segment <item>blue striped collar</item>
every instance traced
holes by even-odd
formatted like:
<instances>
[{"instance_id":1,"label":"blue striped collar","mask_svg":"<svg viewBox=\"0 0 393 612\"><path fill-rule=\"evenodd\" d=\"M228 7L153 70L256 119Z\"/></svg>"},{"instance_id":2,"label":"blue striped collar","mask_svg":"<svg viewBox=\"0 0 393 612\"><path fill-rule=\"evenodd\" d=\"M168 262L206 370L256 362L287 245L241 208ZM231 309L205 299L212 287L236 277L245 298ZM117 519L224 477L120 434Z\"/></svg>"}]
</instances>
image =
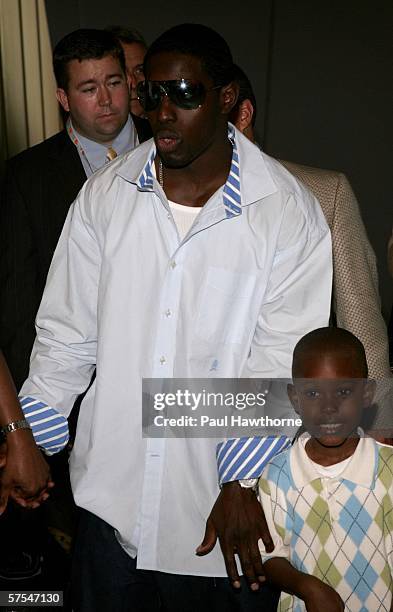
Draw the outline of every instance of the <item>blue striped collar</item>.
<instances>
[{"instance_id":1,"label":"blue striped collar","mask_svg":"<svg viewBox=\"0 0 393 612\"><path fill-rule=\"evenodd\" d=\"M235 130L232 125L228 124L228 137L232 145L232 158L230 171L223 189L223 204L225 209L226 217L229 218L242 214L242 204L241 191L240 172L239 157L236 143ZM143 190L153 191L154 185L154 177L152 169L156 154L155 146L150 156L142 171L138 177L136 182L138 187Z\"/></svg>"}]
</instances>

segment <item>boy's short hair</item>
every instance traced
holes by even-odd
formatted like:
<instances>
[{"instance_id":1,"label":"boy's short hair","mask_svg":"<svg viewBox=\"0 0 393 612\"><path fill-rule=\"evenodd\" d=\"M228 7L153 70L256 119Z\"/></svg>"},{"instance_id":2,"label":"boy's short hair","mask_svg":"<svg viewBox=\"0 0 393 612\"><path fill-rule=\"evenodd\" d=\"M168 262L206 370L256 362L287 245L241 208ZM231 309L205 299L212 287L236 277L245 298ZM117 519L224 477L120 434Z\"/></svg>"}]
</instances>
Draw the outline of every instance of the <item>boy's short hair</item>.
<instances>
[{"instance_id":1,"label":"boy's short hair","mask_svg":"<svg viewBox=\"0 0 393 612\"><path fill-rule=\"evenodd\" d=\"M72 60L76 60L80 61L92 59L101 59L109 55L113 57L119 61L122 71L126 74L126 69L124 53L120 43L116 36L111 32L102 30L85 28L76 30L70 33L60 40L55 47L53 53L53 65L57 86L62 89L67 90L69 78L68 65Z\"/></svg>"},{"instance_id":2,"label":"boy's short hair","mask_svg":"<svg viewBox=\"0 0 393 612\"><path fill-rule=\"evenodd\" d=\"M232 55L228 45L222 36L212 29L202 24L193 24L187 23L172 27L157 38L149 48L145 57L144 65L145 69L153 55L163 52L174 52L197 57L201 60L202 66L212 80L215 86L223 86L228 84L233 81L234 73L234 67Z\"/></svg>"},{"instance_id":3,"label":"boy's short hair","mask_svg":"<svg viewBox=\"0 0 393 612\"><path fill-rule=\"evenodd\" d=\"M344 352L356 357L358 364L363 372L363 377L367 379L368 373L368 369L366 355L364 347L360 340L352 333L342 328L334 327L325 327L313 330L301 338L296 345L293 353L292 372L292 376L295 378L299 370L302 358L305 354L329 352Z\"/></svg>"}]
</instances>

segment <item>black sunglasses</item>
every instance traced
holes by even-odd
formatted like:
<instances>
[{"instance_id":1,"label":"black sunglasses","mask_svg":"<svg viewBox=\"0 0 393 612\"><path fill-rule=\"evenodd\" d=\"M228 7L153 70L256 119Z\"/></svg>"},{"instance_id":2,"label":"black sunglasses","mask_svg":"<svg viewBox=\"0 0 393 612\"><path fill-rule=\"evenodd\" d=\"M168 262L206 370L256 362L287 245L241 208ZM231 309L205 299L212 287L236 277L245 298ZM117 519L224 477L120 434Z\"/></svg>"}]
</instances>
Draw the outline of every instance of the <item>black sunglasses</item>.
<instances>
[{"instance_id":1,"label":"black sunglasses","mask_svg":"<svg viewBox=\"0 0 393 612\"><path fill-rule=\"evenodd\" d=\"M137 84L137 95L143 109L147 112L155 110L160 105L163 95L168 96L173 103L180 108L187 110L195 109L201 106L205 99L207 91L221 88L221 85L206 89L202 83L193 81L186 79L179 79L179 80L153 81L146 80Z\"/></svg>"}]
</instances>

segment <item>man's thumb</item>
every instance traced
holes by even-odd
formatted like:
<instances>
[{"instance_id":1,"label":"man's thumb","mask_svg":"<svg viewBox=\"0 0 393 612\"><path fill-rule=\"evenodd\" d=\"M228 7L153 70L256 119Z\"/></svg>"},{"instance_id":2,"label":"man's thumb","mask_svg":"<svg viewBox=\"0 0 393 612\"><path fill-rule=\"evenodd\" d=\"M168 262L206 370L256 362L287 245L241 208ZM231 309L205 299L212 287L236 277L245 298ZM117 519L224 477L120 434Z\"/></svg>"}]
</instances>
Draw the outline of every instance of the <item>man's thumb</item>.
<instances>
[{"instance_id":1,"label":"man's thumb","mask_svg":"<svg viewBox=\"0 0 393 612\"><path fill-rule=\"evenodd\" d=\"M216 543L217 539L217 533L213 522L210 518L207 520L206 527L204 537L202 543L198 546L196 550L196 554L200 556L206 555L212 551Z\"/></svg>"}]
</instances>

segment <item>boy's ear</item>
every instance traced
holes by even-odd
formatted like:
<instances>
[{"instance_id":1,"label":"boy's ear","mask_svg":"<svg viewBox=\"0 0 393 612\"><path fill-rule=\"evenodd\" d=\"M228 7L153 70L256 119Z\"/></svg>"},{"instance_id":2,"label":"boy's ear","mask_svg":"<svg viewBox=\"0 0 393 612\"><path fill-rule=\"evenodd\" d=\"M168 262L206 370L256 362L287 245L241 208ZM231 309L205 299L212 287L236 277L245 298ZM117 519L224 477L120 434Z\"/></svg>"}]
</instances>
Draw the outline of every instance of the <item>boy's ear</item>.
<instances>
[{"instance_id":1,"label":"boy's ear","mask_svg":"<svg viewBox=\"0 0 393 612\"><path fill-rule=\"evenodd\" d=\"M287 393L290 401L294 409L297 414L300 414L300 411L299 400L295 386L295 385L292 384L290 382L287 386Z\"/></svg>"},{"instance_id":2,"label":"boy's ear","mask_svg":"<svg viewBox=\"0 0 393 612\"><path fill-rule=\"evenodd\" d=\"M374 400L374 398L376 390L376 381L371 379L368 379L365 384L364 389L363 395L364 407L367 408L371 406Z\"/></svg>"}]
</instances>

